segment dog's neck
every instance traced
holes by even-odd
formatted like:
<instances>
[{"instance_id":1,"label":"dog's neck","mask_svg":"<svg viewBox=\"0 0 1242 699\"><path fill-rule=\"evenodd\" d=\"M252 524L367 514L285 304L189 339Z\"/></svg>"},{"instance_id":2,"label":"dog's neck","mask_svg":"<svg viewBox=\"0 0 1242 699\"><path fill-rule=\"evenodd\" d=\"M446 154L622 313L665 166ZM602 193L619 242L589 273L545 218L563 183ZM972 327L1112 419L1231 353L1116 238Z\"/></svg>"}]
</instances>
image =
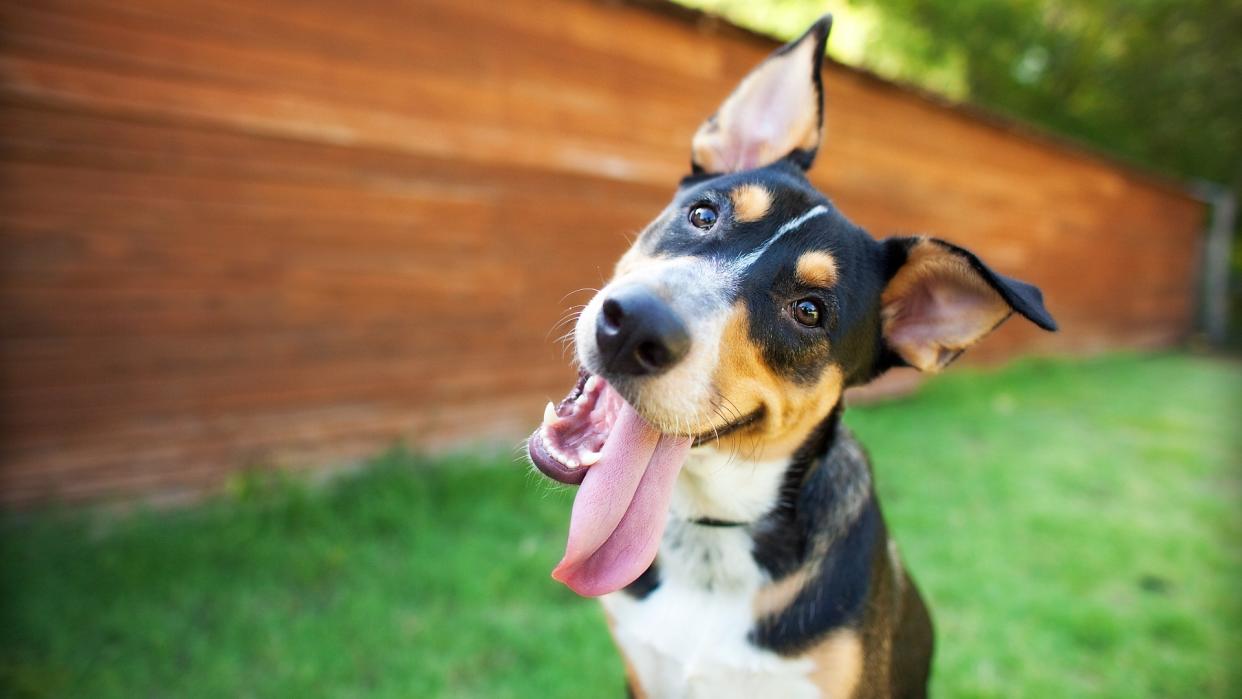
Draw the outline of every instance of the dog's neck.
<instances>
[{"instance_id":1,"label":"dog's neck","mask_svg":"<svg viewBox=\"0 0 1242 699\"><path fill-rule=\"evenodd\" d=\"M779 497L786 473L792 468L791 459L753 460L705 445L692 451L678 479L670 509L672 518L688 521L746 525L756 522L773 509Z\"/></svg>"},{"instance_id":2,"label":"dog's neck","mask_svg":"<svg viewBox=\"0 0 1242 699\"><path fill-rule=\"evenodd\" d=\"M667 576L704 589L754 589L765 581L777 581L800 570L813 558L822 556L853 527L872 500L870 468L858 444L840 422L839 405L796 453L786 458L763 461L705 447L694 449L677 482L657 572L648 572L629 592L640 595Z\"/></svg>"},{"instance_id":3,"label":"dog's neck","mask_svg":"<svg viewBox=\"0 0 1242 699\"><path fill-rule=\"evenodd\" d=\"M748 458L741 454L707 445L693 450L678 480L670 510L672 518L706 526L734 525L748 527L757 537L764 534L799 535L811 524L829 525L851 521L872 489L870 470L858 444L840 422L842 409L839 404L793 456L767 460ZM799 512L813 506L814 512Z\"/></svg>"}]
</instances>

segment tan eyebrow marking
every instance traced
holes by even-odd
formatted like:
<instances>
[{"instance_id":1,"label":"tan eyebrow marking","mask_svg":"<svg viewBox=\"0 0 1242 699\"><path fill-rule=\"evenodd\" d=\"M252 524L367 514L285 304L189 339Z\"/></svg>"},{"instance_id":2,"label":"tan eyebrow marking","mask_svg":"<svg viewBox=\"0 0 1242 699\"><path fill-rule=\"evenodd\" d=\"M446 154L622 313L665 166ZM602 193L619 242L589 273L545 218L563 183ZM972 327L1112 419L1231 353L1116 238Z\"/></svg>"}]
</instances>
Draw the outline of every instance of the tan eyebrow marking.
<instances>
[{"instance_id":1,"label":"tan eyebrow marking","mask_svg":"<svg viewBox=\"0 0 1242 699\"><path fill-rule=\"evenodd\" d=\"M760 185L754 184L743 184L733 189L730 194L735 219L740 222L750 222L758 220L767 214L772 204L772 195L767 189Z\"/></svg>"},{"instance_id":2,"label":"tan eyebrow marking","mask_svg":"<svg viewBox=\"0 0 1242 699\"><path fill-rule=\"evenodd\" d=\"M796 273L800 281L809 286L826 288L835 285L839 276L835 260L829 253L822 251L812 251L804 254L797 260Z\"/></svg>"}]
</instances>

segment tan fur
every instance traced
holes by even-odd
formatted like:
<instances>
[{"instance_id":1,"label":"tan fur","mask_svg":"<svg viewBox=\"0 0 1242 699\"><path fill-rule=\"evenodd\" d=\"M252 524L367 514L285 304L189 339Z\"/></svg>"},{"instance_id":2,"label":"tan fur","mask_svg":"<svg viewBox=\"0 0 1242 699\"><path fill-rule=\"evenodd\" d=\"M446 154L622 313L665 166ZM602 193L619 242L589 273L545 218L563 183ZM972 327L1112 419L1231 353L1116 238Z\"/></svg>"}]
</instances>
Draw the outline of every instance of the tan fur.
<instances>
[{"instance_id":1,"label":"tan fur","mask_svg":"<svg viewBox=\"0 0 1242 699\"><path fill-rule=\"evenodd\" d=\"M772 203L772 194L764 187L757 184L743 184L733 189L729 195L733 206L733 215L735 220L743 223L756 221L764 217L768 212Z\"/></svg>"},{"instance_id":2,"label":"tan fur","mask_svg":"<svg viewBox=\"0 0 1242 699\"><path fill-rule=\"evenodd\" d=\"M836 284L838 277L838 271L836 262L832 255L824 251L812 251L804 254L798 259L796 270L797 277L803 283L809 286L819 288L829 288Z\"/></svg>"},{"instance_id":3,"label":"tan fur","mask_svg":"<svg viewBox=\"0 0 1242 699\"><path fill-rule=\"evenodd\" d=\"M821 127L818 121L818 105L814 115L808 115L807 119L811 120L812 125L804 125L802 128L804 129L802 139L798 144L797 148L804 151L811 151L817 149L822 138Z\"/></svg>"},{"instance_id":4,"label":"tan fur","mask_svg":"<svg viewBox=\"0 0 1242 699\"><path fill-rule=\"evenodd\" d=\"M1011 314L1012 310L1000 295L985 282L964 259L933 241L924 239L912 248L906 262L889 283L881 297L884 333L890 344L907 362L920 370L934 372L944 367L958 353L978 341ZM927 332L906 332L900 327L905 305L910 298L923 292L923 287L932 280L941 285L956 286L959 293L969 294L978 301L972 306L955 311L951 322L938 329L935 337L929 337Z\"/></svg>"},{"instance_id":5,"label":"tan fur","mask_svg":"<svg viewBox=\"0 0 1242 699\"><path fill-rule=\"evenodd\" d=\"M778 580L764 586L757 592L752 604L756 618L760 619L777 614L788 607L805 586L811 575L813 569L805 566Z\"/></svg>"},{"instance_id":6,"label":"tan fur","mask_svg":"<svg viewBox=\"0 0 1242 699\"><path fill-rule=\"evenodd\" d=\"M843 389L843 376L839 366L829 365L819 380L810 385L799 385L772 372L749 334L749 316L744 305L740 301L734 308L722 334L719 363L713 379L716 390L731 402L729 409L736 409L738 415L746 415L761 407L765 410L763 419L751 427L724 436L720 441L720 449L735 449L753 459L770 459L788 457L801 445L837 402Z\"/></svg>"},{"instance_id":7,"label":"tan fur","mask_svg":"<svg viewBox=\"0 0 1242 699\"><path fill-rule=\"evenodd\" d=\"M864 654L862 641L854 630L843 628L831 633L819 644L805 654L815 664L810 677L814 685L821 690L821 696L833 699L848 699L853 696L859 685L863 670Z\"/></svg>"},{"instance_id":8,"label":"tan fur","mask_svg":"<svg viewBox=\"0 0 1242 699\"><path fill-rule=\"evenodd\" d=\"M806 79L806 69L797 69L798 65L810 65L818 43L809 35L803 42L784 54L766 61L749 74L723 104L717 114L702 125L692 140L693 160L710 173L734 172L770 164L798 149L813 150L820 141L819 98L813 82ZM790 123L782 125L772 137L740 144L730 142L756 130L750 122L761 120L760 110L770 109L774 94L780 94L780 100L796 106Z\"/></svg>"},{"instance_id":9,"label":"tan fur","mask_svg":"<svg viewBox=\"0 0 1242 699\"><path fill-rule=\"evenodd\" d=\"M905 579L906 574L904 568L898 549L897 543L895 539L889 539L887 547L887 552L889 559L889 565L894 582L894 586L897 591L898 599L904 593Z\"/></svg>"}]
</instances>

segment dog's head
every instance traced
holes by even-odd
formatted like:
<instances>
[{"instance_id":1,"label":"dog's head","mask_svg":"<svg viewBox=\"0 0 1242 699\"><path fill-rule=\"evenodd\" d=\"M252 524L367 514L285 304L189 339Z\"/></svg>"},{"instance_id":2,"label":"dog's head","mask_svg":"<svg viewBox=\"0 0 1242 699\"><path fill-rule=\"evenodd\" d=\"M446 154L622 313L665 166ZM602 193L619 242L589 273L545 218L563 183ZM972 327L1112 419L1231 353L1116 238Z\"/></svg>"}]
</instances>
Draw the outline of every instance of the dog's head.
<instances>
[{"instance_id":1,"label":"dog's head","mask_svg":"<svg viewBox=\"0 0 1242 699\"><path fill-rule=\"evenodd\" d=\"M790 456L830 414L846 387L863 383L898 364L936 372L1016 312L1047 330L1055 327L1036 287L996 274L972 253L946 242L918 236L877 240L845 218L805 177L819 147L822 129L820 66L830 23L827 17L759 65L697 132L692 143L693 173L684 179L673 199L618 262L613 278L582 311L574 331L581 379L566 401L545 411L545 422L530 440L531 459L545 474L563 482L583 484L575 504L568 551L556 575L583 594L599 594L631 582L654 557L674 478L692 446L737 451L756 460Z\"/></svg>"}]
</instances>

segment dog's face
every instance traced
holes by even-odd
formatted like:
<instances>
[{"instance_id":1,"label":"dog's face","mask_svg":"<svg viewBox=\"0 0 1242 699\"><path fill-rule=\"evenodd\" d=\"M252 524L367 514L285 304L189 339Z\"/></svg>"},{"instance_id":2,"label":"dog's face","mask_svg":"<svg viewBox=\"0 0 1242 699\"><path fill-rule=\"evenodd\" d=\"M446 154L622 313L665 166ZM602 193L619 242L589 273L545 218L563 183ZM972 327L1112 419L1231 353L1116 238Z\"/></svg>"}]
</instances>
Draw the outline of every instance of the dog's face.
<instances>
[{"instance_id":1,"label":"dog's face","mask_svg":"<svg viewBox=\"0 0 1242 699\"><path fill-rule=\"evenodd\" d=\"M574 337L582 367L604 378L661 432L693 435L698 441L765 457L782 456L796 448L836 404L845 385L866 378L878 354L880 296L884 287L882 246L843 217L824 196L815 190L797 166L782 160L764 167L736 173L688 178L660 216L647 227L617 265L614 277L581 313Z\"/></svg>"},{"instance_id":2,"label":"dog's face","mask_svg":"<svg viewBox=\"0 0 1242 699\"><path fill-rule=\"evenodd\" d=\"M1049 324L1035 288L998 277L967 252L937 241L909 238L879 242L846 219L804 176L818 149L821 129L819 67L824 37L818 25L757 68L696 135L692 148L695 173L684 180L670 204L642 233L617 265L614 277L582 311L574 333L578 356L584 370L604 378L657 429L761 458L786 457L828 416L846 386L863 383L892 365L904 363L936 371L1012 313L1011 297L1026 296L1018 311L1039 310L1037 322Z\"/></svg>"},{"instance_id":3,"label":"dog's face","mask_svg":"<svg viewBox=\"0 0 1242 699\"><path fill-rule=\"evenodd\" d=\"M654 558L675 478L691 447L725 449L754 460L792 455L829 416L847 386L863 383L897 364L936 372L1016 311L1049 330L1054 327L1036 287L995 274L971 253L943 241L917 237L878 241L847 220L805 177L820 144L822 94L819 73L829 23L823 19L799 39L782 48L753 71L696 134L692 146L693 173L682 182L674 198L618 262L613 279L584 307L573 334L581 370L579 382L560 405L548 404L543 423L528 442L531 459L540 470L558 481L583 484L575 501L566 556L553 575L583 594L600 594L630 583Z\"/></svg>"}]
</instances>

